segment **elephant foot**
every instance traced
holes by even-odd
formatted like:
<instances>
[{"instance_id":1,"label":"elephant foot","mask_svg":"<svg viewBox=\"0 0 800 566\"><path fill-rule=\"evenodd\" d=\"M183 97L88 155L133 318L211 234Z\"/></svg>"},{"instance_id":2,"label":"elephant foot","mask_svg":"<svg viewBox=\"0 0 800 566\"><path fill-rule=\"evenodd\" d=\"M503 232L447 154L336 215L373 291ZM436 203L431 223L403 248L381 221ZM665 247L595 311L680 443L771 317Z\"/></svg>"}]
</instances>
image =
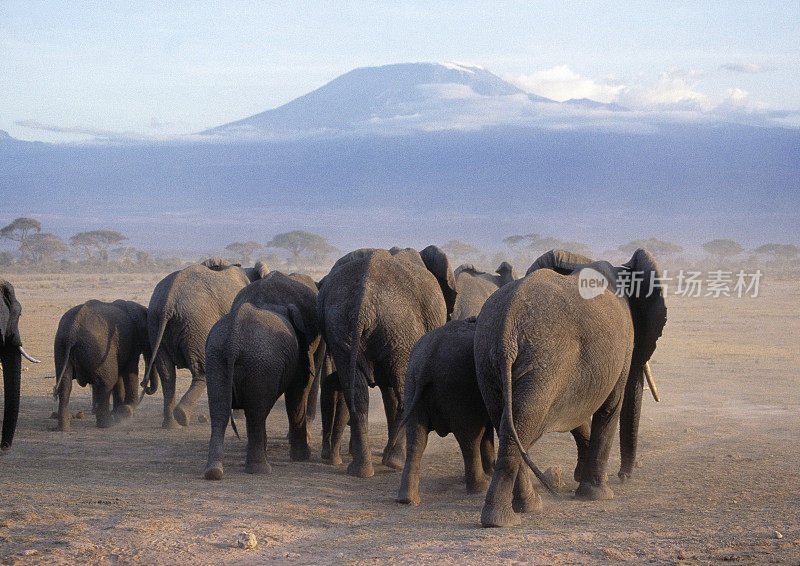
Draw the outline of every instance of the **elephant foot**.
<instances>
[{"instance_id":1,"label":"elephant foot","mask_svg":"<svg viewBox=\"0 0 800 566\"><path fill-rule=\"evenodd\" d=\"M588 482L582 482L579 486L575 493L577 499L588 501L594 501L611 500L614 496L613 491L608 486L606 482L599 484L595 484Z\"/></svg>"},{"instance_id":2,"label":"elephant foot","mask_svg":"<svg viewBox=\"0 0 800 566\"><path fill-rule=\"evenodd\" d=\"M204 472L204 478L207 480L212 480L217 481L222 480L224 475L222 463L216 463L207 465Z\"/></svg>"},{"instance_id":3,"label":"elephant foot","mask_svg":"<svg viewBox=\"0 0 800 566\"><path fill-rule=\"evenodd\" d=\"M71 428L71 423L67 420L61 422L54 428L50 430L64 432L69 432Z\"/></svg>"},{"instance_id":4,"label":"elephant foot","mask_svg":"<svg viewBox=\"0 0 800 566\"><path fill-rule=\"evenodd\" d=\"M395 501L402 504L410 504L417 507L420 503L420 498L418 490L412 490L408 488L401 487L401 488Z\"/></svg>"},{"instance_id":5,"label":"elephant foot","mask_svg":"<svg viewBox=\"0 0 800 566\"><path fill-rule=\"evenodd\" d=\"M632 471L625 471L621 470L617 473L621 483L625 483L631 479Z\"/></svg>"},{"instance_id":6,"label":"elephant foot","mask_svg":"<svg viewBox=\"0 0 800 566\"><path fill-rule=\"evenodd\" d=\"M311 452L310 447L306 444L296 446L290 446L290 459L293 461L308 461L311 456Z\"/></svg>"},{"instance_id":7,"label":"elephant foot","mask_svg":"<svg viewBox=\"0 0 800 566\"><path fill-rule=\"evenodd\" d=\"M368 478L374 476L374 469L372 464L370 461L362 462L358 462L354 459L349 465L347 469L347 474L355 477Z\"/></svg>"},{"instance_id":8,"label":"elephant foot","mask_svg":"<svg viewBox=\"0 0 800 566\"><path fill-rule=\"evenodd\" d=\"M486 528L493 527L507 527L517 525L521 523L521 519L511 506L494 506L485 504L481 513L481 525Z\"/></svg>"},{"instance_id":9,"label":"elephant foot","mask_svg":"<svg viewBox=\"0 0 800 566\"><path fill-rule=\"evenodd\" d=\"M180 404L178 404L173 411L174 418L177 423L182 426L188 426L192 414L192 410L185 407Z\"/></svg>"},{"instance_id":10,"label":"elephant foot","mask_svg":"<svg viewBox=\"0 0 800 566\"><path fill-rule=\"evenodd\" d=\"M251 474L267 474L271 472L271 467L269 463L265 460L261 461L255 462L247 462L245 466L245 472Z\"/></svg>"},{"instance_id":11,"label":"elephant foot","mask_svg":"<svg viewBox=\"0 0 800 566\"><path fill-rule=\"evenodd\" d=\"M326 454L323 449L322 457L323 461L328 464L334 466L341 465L343 462L341 457L338 452L336 454L332 454L330 451Z\"/></svg>"},{"instance_id":12,"label":"elephant foot","mask_svg":"<svg viewBox=\"0 0 800 566\"><path fill-rule=\"evenodd\" d=\"M134 408L130 405L124 404L114 409L112 414L115 421L120 422L126 419L131 417L134 413Z\"/></svg>"},{"instance_id":13,"label":"elephant foot","mask_svg":"<svg viewBox=\"0 0 800 566\"><path fill-rule=\"evenodd\" d=\"M162 422L162 428L165 429L174 429L181 428L181 427L176 421L174 418L171 418L165 417Z\"/></svg>"},{"instance_id":14,"label":"elephant foot","mask_svg":"<svg viewBox=\"0 0 800 566\"><path fill-rule=\"evenodd\" d=\"M529 495L523 499L514 498L512 501L512 507L515 512L520 513L529 513L541 511L542 507L542 500L540 495L534 491Z\"/></svg>"},{"instance_id":15,"label":"elephant foot","mask_svg":"<svg viewBox=\"0 0 800 566\"><path fill-rule=\"evenodd\" d=\"M488 489L490 482L490 478L485 476L475 479L471 480L467 480L466 485L467 492L472 493L480 493L484 492Z\"/></svg>"},{"instance_id":16,"label":"elephant foot","mask_svg":"<svg viewBox=\"0 0 800 566\"><path fill-rule=\"evenodd\" d=\"M115 423L112 417L109 413L108 415L100 416L98 415L96 419L96 424L97 428L109 428Z\"/></svg>"},{"instance_id":17,"label":"elephant foot","mask_svg":"<svg viewBox=\"0 0 800 566\"><path fill-rule=\"evenodd\" d=\"M404 465L405 456L400 452L394 452L390 453L384 452L382 459L382 464L392 469L397 470L401 470Z\"/></svg>"}]
</instances>

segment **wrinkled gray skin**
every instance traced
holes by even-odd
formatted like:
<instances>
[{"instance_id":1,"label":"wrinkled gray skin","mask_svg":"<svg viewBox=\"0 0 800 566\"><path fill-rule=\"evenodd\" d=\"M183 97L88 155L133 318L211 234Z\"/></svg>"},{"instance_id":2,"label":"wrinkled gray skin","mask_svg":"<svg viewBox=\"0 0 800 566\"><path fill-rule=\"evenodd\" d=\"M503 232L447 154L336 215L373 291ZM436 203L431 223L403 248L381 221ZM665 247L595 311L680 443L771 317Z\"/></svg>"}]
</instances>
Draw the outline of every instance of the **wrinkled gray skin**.
<instances>
[{"instance_id":1,"label":"wrinkled gray skin","mask_svg":"<svg viewBox=\"0 0 800 566\"><path fill-rule=\"evenodd\" d=\"M69 400L74 378L82 388L91 383L97 427L104 428L111 426L114 419L120 420L132 415L137 404L139 359L143 356L146 364L151 362L151 351L148 335L146 307L132 301L118 300L111 303L92 300L67 310L60 320L54 343L54 356L57 380L55 390L59 397L58 420L58 429L64 431L70 428ZM113 414L109 410L109 397L113 393Z\"/></svg>"},{"instance_id":2,"label":"wrinkled gray skin","mask_svg":"<svg viewBox=\"0 0 800 566\"><path fill-rule=\"evenodd\" d=\"M148 330L153 356L142 385L146 393L153 395L157 390L159 377L163 383L164 395L164 410L162 426L168 428L188 424L195 404L205 390L205 349L206 339L211 328L230 308L237 293L251 282L247 271L218 258L212 258L198 265L193 265L169 275L156 285L148 307ZM176 406L175 401L176 368L188 368L193 376L190 388ZM252 277L259 277L269 271L262 263L248 273Z\"/></svg>"},{"instance_id":3,"label":"wrinkled gray skin","mask_svg":"<svg viewBox=\"0 0 800 566\"><path fill-rule=\"evenodd\" d=\"M412 350L405 383L405 420L407 455L397 499L400 503L420 504L419 484L420 464L430 431L434 431L442 437L452 433L456 438L463 455L467 492L480 492L487 489L495 461L494 430L477 384L473 348L476 319L472 317L463 320L452 321L424 335Z\"/></svg>"},{"instance_id":4,"label":"wrinkled gray skin","mask_svg":"<svg viewBox=\"0 0 800 566\"><path fill-rule=\"evenodd\" d=\"M369 387L377 386L381 389L390 437L398 441L384 448L382 463L397 470L403 465L406 437L398 428L401 415L405 374L412 347L421 336L445 323L456 298L454 275L446 255L438 247L430 246L419 253L411 249L393 249L394 255L386 250L364 249L351 252L336 262L330 273L319 283L318 312L322 334L333 359L350 415L353 460L348 469L348 474L360 477L370 477L374 474L368 438Z\"/></svg>"},{"instance_id":5,"label":"wrinkled gray skin","mask_svg":"<svg viewBox=\"0 0 800 566\"><path fill-rule=\"evenodd\" d=\"M504 261L496 270L497 276L477 270L471 264L463 264L455 270L457 296L455 302L452 315L453 320L463 319L478 315L484 303L489 296L500 287L517 279L517 274L511 265Z\"/></svg>"},{"instance_id":6,"label":"wrinkled gray skin","mask_svg":"<svg viewBox=\"0 0 800 566\"><path fill-rule=\"evenodd\" d=\"M506 526L519 523L518 511L526 512L540 508L541 500L532 487L523 459L544 484L541 474L525 451L545 433L553 431L572 431L578 445L579 498L590 500L610 499L614 496L606 480L606 465L622 404L633 406L628 416L623 416L623 428L638 408L641 398L643 367L654 351L666 320L666 308L660 288L646 298L652 280L660 276L656 262L646 250L637 250L630 261L619 268L605 262L596 262L590 265L607 279L610 287L593 299L582 299L579 293L579 274L563 275L550 269L535 270L526 277L502 288L488 299L478 318L475 336L475 353L478 384L499 438L498 457L481 516L482 526ZM617 297L614 290L631 292L624 282L624 276L633 272L643 275L642 293ZM630 426L631 436L622 440L623 452L636 445L635 431Z\"/></svg>"},{"instance_id":7,"label":"wrinkled gray skin","mask_svg":"<svg viewBox=\"0 0 800 566\"><path fill-rule=\"evenodd\" d=\"M22 343L19 332L18 324L22 309L20 304L16 298L14 288L11 283L0 278L0 291L2 298L0 305L0 361L3 370L4 406L2 429L2 435L0 439L0 450L4 451L9 449L12 444L18 417L20 400Z\"/></svg>"},{"instance_id":8,"label":"wrinkled gray skin","mask_svg":"<svg viewBox=\"0 0 800 566\"><path fill-rule=\"evenodd\" d=\"M220 480L223 476L223 442L231 409L243 409L246 417L248 442L245 471L249 473L266 473L271 470L266 458L266 418L279 397L284 394L289 425L290 458L296 461L308 460L310 456L307 426L307 408L317 372L326 353L321 341L316 311L317 287L309 277L295 274L287 276L279 272L273 272L241 290L234 301L231 311L220 319L210 331L206 346L206 377L211 425L208 459L204 474L205 479Z\"/></svg>"}]
</instances>

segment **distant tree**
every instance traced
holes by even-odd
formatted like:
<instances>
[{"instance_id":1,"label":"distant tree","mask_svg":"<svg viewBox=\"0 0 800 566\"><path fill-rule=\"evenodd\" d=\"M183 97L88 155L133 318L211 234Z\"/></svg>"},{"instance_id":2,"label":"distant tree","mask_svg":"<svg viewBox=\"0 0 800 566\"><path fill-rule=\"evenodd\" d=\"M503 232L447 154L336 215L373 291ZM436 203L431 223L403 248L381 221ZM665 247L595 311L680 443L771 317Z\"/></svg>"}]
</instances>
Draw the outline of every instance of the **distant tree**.
<instances>
[{"instance_id":1,"label":"distant tree","mask_svg":"<svg viewBox=\"0 0 800 566\"><path fill-rule=\"evenodd\" d=\"M250 265L252 256L256 253L264 249L263 245L254 241L249 241L245 242L234 242L226 246L226 250L230 251L236 258L241 261L242 265Z\"/></svg>"},{"instance_id":2,"label":"distant tree","mask_svg":"<svg viewBox=\"0 0 800 566\"><path fill-rule=\"evenodd\" d=\"M524 235L515 235L504 238L503 242L513 249L518 251L521 244L524 244L524 249L535 255L540 254L552 249L562 249L588 256L591 255L591 250L587 245L579 242L561 240L553 237L546 237L536 233Z\"/></svg>"},{"instance_id":3,"label":"distant tree","mask_svg":"<svg viewBox=\"0 0 800 566\"><path fill-rule=\"evenodd\" d=\"M753 250L755 254L772 256L773 259L787 261L795 260L800 254L800 246L789 244L768 243Z\"/></svg>"},{"instance_id":4,"label":"distant tree","mask_svg":"<svg viewBox=\"0 0 800 566\"><path fill-rule=\"evenodd\" d=\"M30 259L34 264L39 265L45 260L52 260L57 254L68 252L69 248L57 234L47 233L37 233L27 236L20 246L20 252L24 258Z\"/></svg>"},{"instance_id":5,"label":"distant tree","mask_svg":"<svg viewBox=\"0 0 800 566\"><path fill-rule=\"evenodd\" d=\"M118 245L129 238L120 232L109 230L96 230L94 231L77 233L69 239L70 245L84 253L90 258L94 257L94 252L97 251L97 256L103 262L108 261L108 251L111 246Z\"/></svg>"},{"instance_id":6,"label":"distant tree","mask_svg":"<svg viewBox=\"0 0 800 566\"><path fill-rule=\"evenodd\" d=\"M719 260L723 260L741 253L744 251L742 246L738 242L728 239L717 239L704 243L701 248L709 254L713 256Z\"/></svg>"},{"instance_id":7,"label":"distant tree","mask_svg":"<svg viewBox=\"0 0 800 566\"><path fill-rule=\"evenodd\" d=\"M510 248L515 249L520 244L526 240L526 236L522 235L514 235L503 238L502 242L510 247Z\"/></svg>"},{"instance_id":8,"label":"distant tree","mask_svg":"<svg viewBox=\"0 0 800 566\"><path fill-rule=\"evenodd\" d=\"M19 217L6 226L0 229L0 237L18 242L21 244L30 236L36 233L41 233L41 223L34 219L23 217Z\"/></svg>"},{"instance_id":9,"label":"distant tree","mask_svg":"<svg viewBox=\"0 0 800 566\"><path fill-rule=\"evenodd\" d=\"M441 246L441 249L449 256L452 262L456 257L460 263L460 261L474 261L483 255L482 251L477 247L471 244L465 243L458 240L451 240Z\"/></svg>"},{"instance_id":10,"label":"distant tree","mask_svg":"<svg viewBox=\"0 0 800 566\"><path fill-rule=\"evenodd\" d=\"M288 250L291 255L291 260L294 265L298 265L299 261L304 257L310 257L316 261L320 261L328 256L332 253L338 250L327 242L327 239L320 235L300 230L288 232L275 235L266 245L268 247Z\"/></svg>"},{"instance_id":11,"label":"distant tree","mask_svg":"<svg viewBox=\"0 0 800 566\"><path fill-rule=\"evenodd\" d=\"M655 238L651 238L646 240L635 240L622 245L618 247L619 251L627 255L631 255L639 248L644 248L657 257L669 256L683 252L684 248L677 244Z\"/></svg>"}]
</instances>

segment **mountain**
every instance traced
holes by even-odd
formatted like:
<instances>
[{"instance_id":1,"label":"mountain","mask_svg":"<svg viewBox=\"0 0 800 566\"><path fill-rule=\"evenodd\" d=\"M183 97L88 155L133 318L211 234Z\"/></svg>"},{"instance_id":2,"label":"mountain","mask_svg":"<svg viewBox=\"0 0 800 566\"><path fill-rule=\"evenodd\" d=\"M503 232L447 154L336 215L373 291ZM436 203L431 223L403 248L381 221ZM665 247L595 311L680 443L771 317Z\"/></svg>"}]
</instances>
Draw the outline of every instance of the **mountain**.
<instances>
[{"instance_id":1,"label":"mountain","mask_svg":"<svg viewBox=\"0 0 800 566\"><path fill-rule=\"evenodd\" d=\"M217 250L234 240L267 241L274 233L299 228L321 233L342 249L364 246L423 245L456 239L498 249L504 236L534 232L611 247L632 240L655 236L690 246L719 237L739 239L743 243L800 242L800 130L710 121L694 123L661 121L641 122L642 113L584 99L558 102L530 95L481 68L455 64L405 64L357 69L281 107L177 141L59 145L18 141L0 133L0 226L21 215L46 220L47 229L67 237L76 232L104 228L120 230L131 237L131 245L152 250Z\"/></svg>"},{"instance_id":2,"label":"mountain","mask_svg":"<svg viewBox=\"0 0 800 566\"><path fill-rule=\"evenodd\" d=\"M456 116L473 115L472 120L482 124L490 117L484 115L499 107L514 107L514 116L521 116L535 104L541 103L559 105L555 101L527 93L480 67L447 63L409 63L355 69L311 92L277 108L202 132L206 135L282 135L302 133L334 133L364 131L379 133L381 127L394 132L398 125L410 129L445 129ZM440 126L424 128L424 124ZM594 105L603 105L593 101L587 101Z\"/></svg>"}]
</instances>

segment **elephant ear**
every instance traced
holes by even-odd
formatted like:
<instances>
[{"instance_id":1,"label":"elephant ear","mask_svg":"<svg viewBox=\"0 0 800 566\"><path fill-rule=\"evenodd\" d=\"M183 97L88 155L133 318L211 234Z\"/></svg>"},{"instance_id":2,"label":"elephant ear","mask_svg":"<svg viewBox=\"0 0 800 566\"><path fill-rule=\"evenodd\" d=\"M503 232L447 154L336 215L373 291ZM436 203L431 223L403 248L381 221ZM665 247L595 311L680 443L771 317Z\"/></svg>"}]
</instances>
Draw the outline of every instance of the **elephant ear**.
<instances>
[{"instance_id":1,"label":"elephant ear","mask_svg":"<svg viewBox=\"0 0 800 566\"><path fill-rule=\"evenodd\" d=\"M515 280L519 277L511 264L505 261L503 261L497 269L496 272L500 277L500 281L499 288L510 282Z\"/></svg>"},{"instance_id":2,"label":"elephant ear","mask_svg":"<svg viewBox=\"0 0 800 566\"><path fill-rule=\"evenodd\" d=\"M13 286L7 281L0 279L0 289L2 289L2 295L4 304L0 311L0 343L6 346L21 347L21 340L19 334L18 324L21 311L21 306L16 298Z\"/></svg>"},{"instance_id":3,"label":"elephant ear","mask_svg":"<svg viewBox=\"0 0 800 566\"><path fill-rule=\"evenodd\" d=\"M446 303L448 318L452 314L457 293L454 273L447 256L441 249L434 245L430 245L424 249L419 254L426 268L435 276L438 281Z\"/></svg>"},{"instance_id":4,"label":"elephant ear","mask_svg":"<svg viewBox=\"0 0 800 566\"><path fill-rule=\"evenodd\" d=\"M620 291L628 298L634 325L634 349L632 361L633 367L642 365L649 360L655 350L657 340L661 335L667 319L667 311L663 289L661 285L661 272L655 259L647 250L641 248L636 250L630 260L621 266L618 276L618 295Z\"/></svg>"},{"instance_id":5,"label":"elephant ear","mask_svg":"<svg viewBox=\"0 0 800 566\"><path fill-rule=\"evenodd\" d=\"M260 260L255 263L253 267L244 269L245 272L249 279L251 283L252 282L262 279L268 275L270 271L265 262Z\"/></svg>"},{"instance_id":6,"label":"elephant ear","mask_svg":"<svg viewBox=\"0 0 800 566\"><path fill-rule=\"evenodd\" d=\"M294 303L287 305L287 317L294 328L297 337L299 352L299 359L302 366L308 373L309 379L313 379L316 370L311 349L311 342L315 333L314 330L304 318L301 311Z\"/></svg>"},{"instance_id":7,"label":"elephant ear","mask_svg":"<svg viewBox=\"0 0 800 566\"><path fill-rule=\"evenodd\" d=\"M234 266L240 266L240 264L236 264L232 263L226 259L218 256L213 256L202 261L200 264L214 271L221 271L229 267Z\"/></svg>"},{"instance_id":8,"label":"elephant ear","mask_svg":"<svg viewBox=\"0 0 800 566\"><path fill-rule=\"evenodd\" d=\"M559 249L554 249L543 254L536 259L526 272L526 276L539 269L551 269L563 275L568 275L581 267L592 264L592 260L583 255Z\"/></svg>"}]
</instances>

